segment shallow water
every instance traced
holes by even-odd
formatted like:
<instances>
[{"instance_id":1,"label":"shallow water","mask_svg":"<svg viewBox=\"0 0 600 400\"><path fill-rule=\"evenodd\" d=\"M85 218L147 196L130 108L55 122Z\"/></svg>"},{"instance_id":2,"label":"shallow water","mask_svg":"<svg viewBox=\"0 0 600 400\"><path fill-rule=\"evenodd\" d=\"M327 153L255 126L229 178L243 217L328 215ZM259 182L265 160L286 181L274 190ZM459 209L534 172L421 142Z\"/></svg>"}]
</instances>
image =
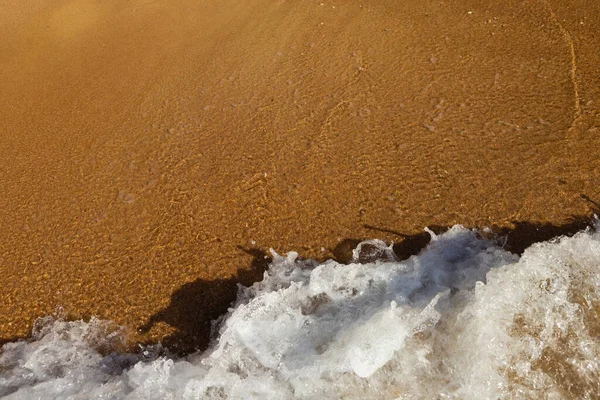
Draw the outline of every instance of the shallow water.
<instances>
[{"instance_id":1,"label":"shallow water","mask_svg":"<svg viewBox=\"0 0 600 400\"><path fill-rule=\"evenodd\" d=\"M519 257L473 231L457 226L438 236L418 255L402 262L396 261L393 251L383 241L362 242L354 252L355 260L372 259L369 263L342 264L298 259L296 253L280 256L276 255L262 281L240 291L237 303L223 319L215 342L209 350L180 359L154 357L151 349L138 355L110 352L118 347L123 333L107 321L71 322L50 318L39 320L30 340L4 344L0 358L0 395L13 399L57 398L62 399L154 399L377 398L427 399L436 398L599 398L600 394L600 235L591 229L570 237L532 245Z\"/></svg>"}]
</instances>

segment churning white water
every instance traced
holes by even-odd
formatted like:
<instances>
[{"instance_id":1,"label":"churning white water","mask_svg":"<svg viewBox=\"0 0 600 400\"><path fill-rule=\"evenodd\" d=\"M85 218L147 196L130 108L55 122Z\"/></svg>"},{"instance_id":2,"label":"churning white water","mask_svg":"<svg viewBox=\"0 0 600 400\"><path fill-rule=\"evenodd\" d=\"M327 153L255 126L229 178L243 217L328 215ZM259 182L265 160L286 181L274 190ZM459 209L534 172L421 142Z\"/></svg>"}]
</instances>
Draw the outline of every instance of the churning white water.
<instances>
[{"instance_id":1,"label":"churning white water","mask_svg":"<svg viewBox=\"0 0 600 400\"><path fill-rule=\"evenodd\" d=\"M436 237L420 254L402 262L395 261L393 251L381 241L363 242L355 251L356 256L367 248L379 253L378 262L344 265L332 261L321 263L297 259L296 253L275 257L262 282L242 290L237 303L223 321L218 338L208 351L180 359L143 360L145 355L109 354L98 352L99 347L109 348L121 335L103 321L71 322L50 319L39 322L31 340L5 344L0 355L0 395L15 399L200 399L338 399L394 399L600 398L600 234L589 230L576 235L530 246L521 258L480 237L476 232L457 226Z\"/></svg>"}]
</instances>

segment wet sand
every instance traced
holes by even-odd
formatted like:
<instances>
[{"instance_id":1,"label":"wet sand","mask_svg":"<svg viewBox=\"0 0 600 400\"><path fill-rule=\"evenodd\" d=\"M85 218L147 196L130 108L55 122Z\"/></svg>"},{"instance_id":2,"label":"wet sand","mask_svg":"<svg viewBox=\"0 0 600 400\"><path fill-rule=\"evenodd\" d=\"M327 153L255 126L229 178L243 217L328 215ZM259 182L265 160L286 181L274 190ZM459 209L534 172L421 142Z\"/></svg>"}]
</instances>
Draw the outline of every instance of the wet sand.
<instances>
[{"instance_id":1,"label":"wet sand","mask_svg":"<svg viewBox=\"0 0 600 400\"><path fill-rule=\"evenodd\" d=\"M21 3L0 1L0 277L0 338L26 337L35 318L57 312L58 307L71 318L95 316L129 326L134 342L170 338L177 329L192 343L194 332L207 331L210 320L224 311L235 294L235 283L259 280L265 250L297 251L304 257L329 258L345 243L374 237L401 242L404 235L418 235L424 227L453 225L510 227L515 223L560 225L590 213L600 199L600 3L589 0L543 0L501 3L483 0L398 2L394 0L354 2L250 0L97 1L37 0Z\"/></svg>"}]
</instances>

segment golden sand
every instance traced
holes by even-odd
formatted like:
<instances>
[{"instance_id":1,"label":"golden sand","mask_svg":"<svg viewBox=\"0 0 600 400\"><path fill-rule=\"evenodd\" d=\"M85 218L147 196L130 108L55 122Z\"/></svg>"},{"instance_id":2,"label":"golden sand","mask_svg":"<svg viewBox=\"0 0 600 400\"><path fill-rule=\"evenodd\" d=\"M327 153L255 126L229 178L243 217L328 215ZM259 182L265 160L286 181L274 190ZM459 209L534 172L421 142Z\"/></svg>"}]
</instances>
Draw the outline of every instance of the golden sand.
<instances>
[{"instance_id":1,"label":"golden sand","mask_svg":"<svg viewBox=\"0 0 600 400\"><path fill-rule=\"evenodd\" d=\"M588 215L600 196L600 3L594 0L462 1L146 0L36 0L21 2L0 0L0 32L0 339L27 336L34 319L63 309L72 318L95 316L131 327L133 340L151 341L166 337L176 329L195 346L205 344L209 321L225 311L235 294L237 280L249 284L261 274L248 268L262 266L264 251L271 247L280 252L294 250L306 257L328 258L349 239L378 238L400 241L429 225L508 226L513 222L563 224L574 216Z\"/></svg>"}]
</instances>

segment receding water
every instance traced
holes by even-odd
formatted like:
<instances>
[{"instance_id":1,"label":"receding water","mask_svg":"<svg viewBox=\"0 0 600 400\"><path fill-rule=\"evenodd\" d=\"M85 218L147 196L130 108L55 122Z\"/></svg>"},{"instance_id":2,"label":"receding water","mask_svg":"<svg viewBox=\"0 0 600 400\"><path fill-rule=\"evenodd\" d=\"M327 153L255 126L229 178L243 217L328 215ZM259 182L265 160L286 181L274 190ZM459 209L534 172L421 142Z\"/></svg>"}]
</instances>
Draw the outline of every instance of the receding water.
<instances>
[{"instance_id":1,"label":"receding water","mask_svg":"<svg viewBox=\"0 0 600 400\"><path fill-rule=\"evenodd\" d=\"M600 235L591 229L571 236L533 245L520 257L458 225L433 239L420 254L405 261L397 262L391 248L381 241L363 242L355 251L356 260L362 251L377 252L374 263L342 265L332 261L321 263L298 259L296 253L275 257L263 281L241 291L238 302L223 320L217 339L207 351L179 359L110 353L122 334L107 321L71 322L49 318L39 321L31 340L5 344L0 355L0 394L13 399L197 399L278 399L307 398L407 399L600 398Z\"/></svg>"}]
</instances>

